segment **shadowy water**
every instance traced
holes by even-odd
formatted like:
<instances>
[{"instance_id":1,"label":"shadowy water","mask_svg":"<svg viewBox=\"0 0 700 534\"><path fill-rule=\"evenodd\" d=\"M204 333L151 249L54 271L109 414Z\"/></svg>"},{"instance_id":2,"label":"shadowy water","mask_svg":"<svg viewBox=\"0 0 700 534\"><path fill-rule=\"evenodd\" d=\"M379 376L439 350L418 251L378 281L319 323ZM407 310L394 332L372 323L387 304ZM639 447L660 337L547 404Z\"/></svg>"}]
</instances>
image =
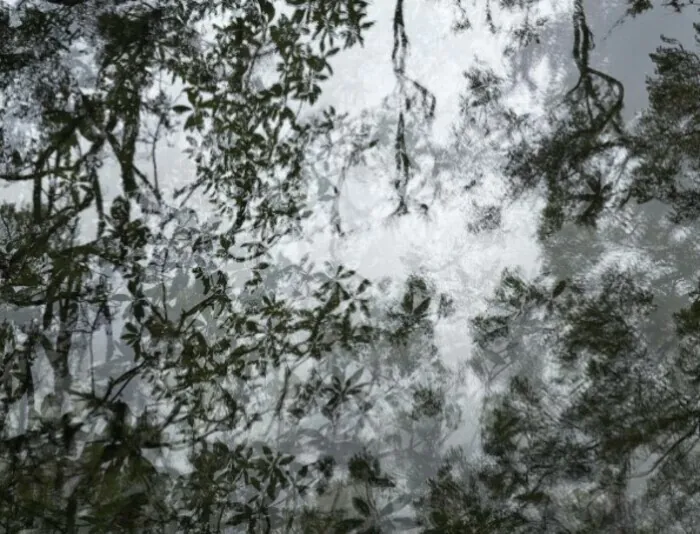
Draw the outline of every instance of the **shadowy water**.
<instances>
[{"instance_id":1,"label":"shadowy water","mask_svg":"<svg viewBox=\"0 0 700 534\"><path fill-rule=\"evenodd\" d=\"M501 533L528 532L698 532L698 433L700 298L697 269L700 153L700 24L693 2L571 2L569 10L540 1L451 2L457 33L477 28L501 37L503 65L469 67L449 143L432 144L428 135L439 102L425 83L411 75L411 35L403 0L395 0L387 44L397 90L381 109L349 116L314 107L343 50L361 46L371 26L368 1L254 1L236 2L49 0L4 5L0 24L0 238L0 532ZM452 201L472 205L465 231L486 243L499 239L512 205L542 206L535 245L542 248L542 270L536 276L506 268L487 303L475 302L473 311L444 289L435 273L418 272L380 282L341 263L289 253L315 220L338 243L350 232L339 207L347 174L368 160L385 162L383 197L373 202L387 226L410 217L427 222ZM466 354L448 363L438 339L441 326L461 319ZM174 139L184 165L159 158L157 147ZM513 103L527 91L542 97L543 109L524 110ZM483 198L496 176L505 182L503 199ZM467 404L465 389L479 383L479 404ZM538 87L537 65L549 68L548 87ZM318 180L317 166L334 176Z\"/></svg>"}]
</instances>

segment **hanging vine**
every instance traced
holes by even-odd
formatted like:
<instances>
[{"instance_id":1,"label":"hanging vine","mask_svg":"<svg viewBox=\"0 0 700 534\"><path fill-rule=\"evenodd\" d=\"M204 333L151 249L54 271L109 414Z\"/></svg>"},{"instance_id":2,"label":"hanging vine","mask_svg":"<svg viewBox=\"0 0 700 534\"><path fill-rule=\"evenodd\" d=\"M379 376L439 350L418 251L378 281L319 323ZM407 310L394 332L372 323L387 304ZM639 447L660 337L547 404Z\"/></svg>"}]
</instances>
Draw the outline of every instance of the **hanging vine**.
<instances>
[{"instance_id":1,"label":"hanging vine","mask_svg":"<svg viewBox=\"0 0 700 534\"><path fill-rule=\"evenodd\" d=\"M397 176L394 182L394 186L399 198L398 206L393 215L404 215L408 213L407 192L408 184L411 178L413 165L408 155L406 139L406 115L410 112L416 97L420 98L425 121L431 122L434 117L436 98L426 87L406 75L406 60L409 44L409 40L406 32L403 11L403 0L396 0L393 24L394 45L392 52L392 61L398 84L399 102L399 108L397 128L394 147Z\"/></svg>"}]
</instances>

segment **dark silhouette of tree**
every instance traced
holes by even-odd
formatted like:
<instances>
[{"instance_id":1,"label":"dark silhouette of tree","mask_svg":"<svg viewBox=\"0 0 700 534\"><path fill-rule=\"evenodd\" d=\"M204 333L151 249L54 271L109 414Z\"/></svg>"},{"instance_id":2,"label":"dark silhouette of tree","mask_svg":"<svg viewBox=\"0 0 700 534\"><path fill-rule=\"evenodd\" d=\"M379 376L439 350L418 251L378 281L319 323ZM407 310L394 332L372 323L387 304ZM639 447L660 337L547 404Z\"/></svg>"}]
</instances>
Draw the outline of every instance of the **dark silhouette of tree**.
<instances>
[{"instance_id":1,"label":"dark silhouette of tree","mask_svg":"<svg viewBox=\"0 0 700 534\"><path fill-rule=\"evenodd\" d=\"M694 239L680 240L671 233L696 230L697 148L693 132L697 121L697 55L673 39L663 38L663 45L651 56L657 70L647 81L650 104L637 121L624 125L619 114L624 94L618 81L588 66L586 41L592 38L580 3L574 12L574 60L581 78L565 96L566 111L552 119L550 131L533 144L530 138L513 152L509 168L516 191L545 182L548 197L540 235L546 255L544 273L532 281L507 271L492 301L492 311L473 320L477 353L473 368L493 384L482 415L482 457L477 461L451 461L432 482L420 506L425 532L664 532L697 530L697 489L692 472L698 452L696 364L697 290L676 292L697 285L697 272L686 264ZM607 257L627 247L617 258L643 253L645 261L611 263ZM648 3L634 3L641 13Z\"/></svg>"}]
</instances>

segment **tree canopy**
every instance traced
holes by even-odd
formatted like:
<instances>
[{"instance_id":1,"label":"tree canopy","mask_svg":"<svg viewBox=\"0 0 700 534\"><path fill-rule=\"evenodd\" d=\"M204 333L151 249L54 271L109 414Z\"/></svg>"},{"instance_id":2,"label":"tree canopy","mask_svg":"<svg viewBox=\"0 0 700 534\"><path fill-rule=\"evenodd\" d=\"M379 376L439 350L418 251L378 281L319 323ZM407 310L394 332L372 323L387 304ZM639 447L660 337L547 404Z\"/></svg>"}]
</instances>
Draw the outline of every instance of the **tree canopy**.
<instances>
[{"instance_id":1,"label":"tree canopy","mask_svg":"<svg viewBox=\"0 0 700 534\"><path fill-rule=\"evenodd\" d=\"M589 21L597 3L571 0L562 14L547 9L547 0L444 0L453 15L451 31L459 34L481 28L503 37L503 73L486 64L465 68L459 110L447 144L430 138L439 101L426 82L411 74L412 35L403 0L392 2L389 57L397 90L380 108L346 113L320 102L338 57L374 38L371 0L18 0L0 10L0 449L0 532L413 533L625 533L699 532L700 353L700 279L696 264L700 207L700 22L693 1L604 1L621 16L611 33L656 13L683 14L696 35L692 46L673 36L659 36L646 86L649 104L628 120L624 82L593 54L598 37ZM385 224L412 217L427 222L451 201L473 206L465 232L484 243L501 233L509 209L517 202L541 213L533 245L542 248L542 267L534 278L509 265L486 304L468 311L431 273L416 271L396 280L376 280L333 255L327 260L293 252L295 244L316 239L309 229L321 225L334 243L344 243L353 229L341 202L349 176L386 162ZM513 98L531 78L533 58L546 57L549 28L566 26L568 80L547 88L544 112L524 111ZM439 337L441 326L457 317L469 348L457 363L447 361ZM464 440L464 420L478 419L477 446ZM464 391L477 381L482 391L478 405L468 403ZM496 175L503 185L501 198L486 195Z\"/></svg>"}]
</instances>

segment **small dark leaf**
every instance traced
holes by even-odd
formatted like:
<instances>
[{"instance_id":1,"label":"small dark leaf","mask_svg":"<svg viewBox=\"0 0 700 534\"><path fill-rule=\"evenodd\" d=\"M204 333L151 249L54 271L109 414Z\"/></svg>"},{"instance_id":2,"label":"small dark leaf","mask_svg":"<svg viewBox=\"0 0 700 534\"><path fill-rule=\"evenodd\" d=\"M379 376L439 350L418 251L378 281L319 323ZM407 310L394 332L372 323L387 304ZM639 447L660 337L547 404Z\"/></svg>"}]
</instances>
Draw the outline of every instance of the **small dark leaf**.
<instances>
[{"instance_id":1,"label":"small dark leaf","mask_svg":"<svg viewBox=\"0 0 700 534\"><path fill-rule=\"evenodd\" d=\"M402 307L403 311L407 314L411 314L413 311L413 296L411 292L408 292L404 297L402 303Z\"/></svg>"},{"instance_id":2,"label":"small dark leaf","mask_svg":"<svg viewBox=\"0 0 700 534\"><path fill-rule=\"evenodd\" d=\"M202 125L202 116L195 113L191 113L187 118L184 125L184 129L187 130L195 128Z\"/></svg>"},{"instance_id":3,"label":"small dark leaf","mask_svg":"<svg viewBox=\"0 0 700 534\"><path fill-rule=\"evenodd\" d=\"M419 317L425 315L429 307L431 300L432 299L426 299L418 305L414 311L414 315L419 316Z\"/></svg>"},{"instance_id":4,"label":"small dark leaf","mask_svg":"<svg viewBox=\"0 0 700 534\"><path fill-rule=\"evenodd\" d=\"M369 280L365 279L359 285L357 290L357 294L361 294L362 293L369 287L371 283Z\"/></svg>"},{"instance_id":5,"label":"small dark leaf","mask_svg":"<svg viewBox=\"0 0 700 534\"><path fill-rule=\"evenodd\" d=\"M22 165L23 161L18 151L17 152L16 150L12 152L11 158L12 164L16 167L18 167Z\"/></svg>"},{"instance_id":6,"label":"small dark leaf","mask_svg":"<svg viewBox=\"0 0 700 534\"><path fill-rule=\"evenodd\" d=\"M138 299L140 300L135 301L133 305L133 314L137 321L142 321L145 316L144 304L142 300Z\"/></svg>"},{"instance_id":7,"label":"small dark leaf","mask_svg":"<svg viewBox=\"0 0 700 534\"><path fill-rule=\"evenodd\" d=\"M352 500L353 507L362 515L365 517L369 517L371 513L370 507L368 503L359 497L353 497Z\"/></svg>"},{"instance_id":8,"label":"small dark leaf","mask_svg":"<svg viewBox=\"0 0 700 534\"><path fill-rule=\"evenodd\" d=\"M267 488L267 494L270 499L274 499L276 494L277 480L273 478Z\"/></svg>"},{"instance_id":9,"label":"small dark leaf","mask_svg":"<svg viewBox=\"0 0 700 534\"><path fill-rule=\"evenodd\" d=\"M339 291L335 290L326 305L326 311L329 312L335 309L339 306L341 301L340 299L340 295Z\"/></svg>"},{"instance_id":10,"label":"small dark leaf","mask_svg":"<svg viewBox=\"0 0 700 534\"><path fill-rule=\"evenodd\" d=\"M272 3L268 0L258 0L262 11L265 15L268 21L273 20L275 13L275 9Z\"/></svg>"},{"instance_id":11,"label":"small dark leaf","mask_svg":"<svg viewBox=\"0 0 700 534\"><path fill-rule=\"evenodd\" d=\"M347 388L355 384L362 375L365 369L361 368L358 370L345 381L345 388Z\"/></svg>"},{"instance_id":12,"label":"small dark leaf","mask_svg":"<svg viewBox=\"0 0 700 534\"><path fill-rule=\"evenodd\" d=\"M552 293L552 297L555 298L557 297L565 290L567 283L565 280L561 280L555 287Z\"/></svg>"}]
</instances>

